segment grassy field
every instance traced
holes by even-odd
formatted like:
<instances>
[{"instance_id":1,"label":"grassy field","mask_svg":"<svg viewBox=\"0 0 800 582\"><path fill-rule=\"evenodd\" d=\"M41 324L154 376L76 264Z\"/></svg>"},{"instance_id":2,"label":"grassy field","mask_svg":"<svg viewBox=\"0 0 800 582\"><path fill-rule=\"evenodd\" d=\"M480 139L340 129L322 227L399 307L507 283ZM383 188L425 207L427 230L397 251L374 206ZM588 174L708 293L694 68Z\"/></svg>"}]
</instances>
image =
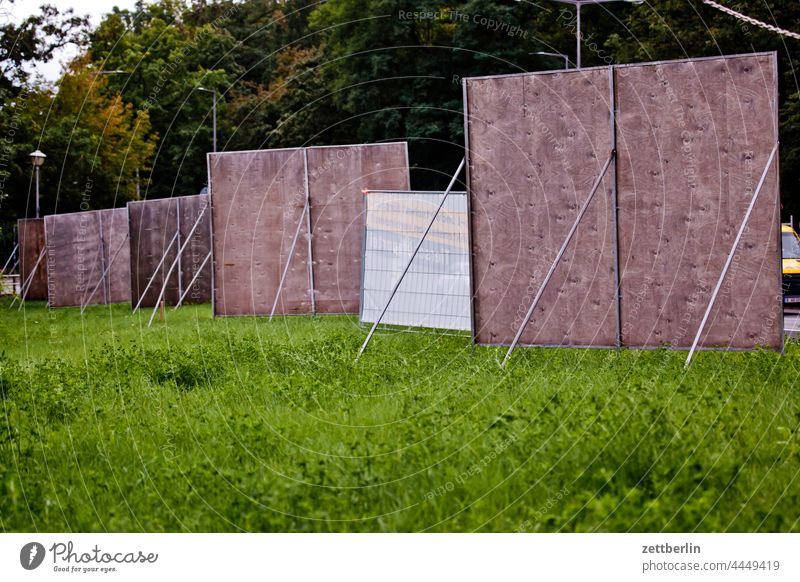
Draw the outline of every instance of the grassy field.
<instances>
[{"instance_id":1,"label":"grassy field","mask_svg":"<svg viewBox=\"0 0 800 582\"><path fill-rule=\"evenodd\" d=\"M800 345L790 342L784 358L772 353L700 353L688 373L682 367L686 352L559 349L521 349L505 371L498 366L501 349L471 348L467 339L436 334L399 333L379 335L358 364L353 358L366 333L352 317L211 319L209 307L187 307L146 329L147 314L131 315L129 306L93 307L82 317L77 309L49 311L33 302L23 311L10 310L0 301L0 529L7 531L665 531L800 531Z\"/></svg>"}]
</instances>

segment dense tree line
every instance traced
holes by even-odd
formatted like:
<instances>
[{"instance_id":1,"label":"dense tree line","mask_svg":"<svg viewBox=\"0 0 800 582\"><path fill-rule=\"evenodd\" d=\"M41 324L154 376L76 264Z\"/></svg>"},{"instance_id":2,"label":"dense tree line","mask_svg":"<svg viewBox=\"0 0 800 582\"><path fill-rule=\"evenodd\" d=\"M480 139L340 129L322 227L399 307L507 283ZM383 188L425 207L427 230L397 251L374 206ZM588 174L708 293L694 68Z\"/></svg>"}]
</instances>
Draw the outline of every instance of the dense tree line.
<instances>
[{"instance_id":1,"label":"dense tree line","mask_svg":"<svg viewBox=\"0 0 800 582\"><path fill-rule=\"evenodd\" d=\"M463 154L462 77L561 68L564 61L532 53L552 50L574 56L575 33L572 7L554 2L413 0L196 0L190 4L177 0L160 0L154 3L139 2L132 10L113 9L94 30L82 18L47 7L24 22L0 27L0 124L0 222L5 249L14 219L33 214L29 152L40 147L49 156L42 172L42 210L47 213L114 206L134 198L194 194L206 183L206 155L212 144L212 94L199 88L217 91L218 149L243 149L404 139L409 141L415 188L440 187ZM800 104L796 74L798 42L746 24L694 0L653 0L641 5L618 2L583 8L583 66L776 50L780 59L781 172L785 214L799 212L794 193L800 180ZM791 30L800 31L800 4L782 0L771 6L730 0L725 5ZM67 42L79 42L82 52L53 87L40 82L27 72Z\"/></svg>"}]
</instances>

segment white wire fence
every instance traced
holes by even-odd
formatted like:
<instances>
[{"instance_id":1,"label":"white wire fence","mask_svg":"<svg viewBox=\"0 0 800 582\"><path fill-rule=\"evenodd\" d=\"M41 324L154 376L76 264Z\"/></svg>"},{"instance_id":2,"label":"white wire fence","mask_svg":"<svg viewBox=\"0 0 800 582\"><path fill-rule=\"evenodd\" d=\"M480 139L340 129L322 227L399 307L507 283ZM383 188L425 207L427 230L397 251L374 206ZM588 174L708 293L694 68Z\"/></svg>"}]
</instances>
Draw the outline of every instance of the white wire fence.
<instances>
[{"instance_id":1,"label":"white wire fence","mask_svg":"<svg viewBox=\"0 0 800 582\"><path fill-rule=\"evenodd\" d=\"M409 327L420 327L462 331L470 331L470 276L467 201L466 192L450 192L440 212L382 319L381 324ZM366 221L362 281L361 322L374 323L379 317L444 194L437 191L369 191L366 195Z\"/></svg>"}]
</instances>

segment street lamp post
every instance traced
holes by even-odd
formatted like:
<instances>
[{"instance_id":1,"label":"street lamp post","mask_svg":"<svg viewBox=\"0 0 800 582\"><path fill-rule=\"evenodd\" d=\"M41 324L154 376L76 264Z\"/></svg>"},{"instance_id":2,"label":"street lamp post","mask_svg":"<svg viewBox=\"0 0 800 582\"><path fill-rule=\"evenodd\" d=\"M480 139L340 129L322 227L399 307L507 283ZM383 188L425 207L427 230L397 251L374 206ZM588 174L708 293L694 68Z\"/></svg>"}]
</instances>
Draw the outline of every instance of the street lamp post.
<instances>
[{"instance_id":1,"label":"street lamp post","mask_svg":"<svg viewBox=\"0 0 800 582\"><path fill-rule=\"evenodd\" d=\"M197 87L196 90L204 92L211 93L213 101L212 105L213 125L213 145L212 152L217 152L217 94L216 90L212 89L208 89L203 87Z\"/></svg>"},{"instance_id":2,"label":"street lamp post","mask_svg":"<svg viewBox=\"0 0 800 582\"><path fill-rule=\"evenodd\" d=\"M543 56L548 56L556 58L564 58L564 69L569 69L569 63L568 56L562 53L542 51L534 52L530 55Z\"/></svg>"},{"instance_id":3,"label":"street lamp post","mask_svg":"<svg viewBox=\"0 0 800 582\"><path fill-rule=\"evenodd\" d=\"M40 218L40 200L39 177L39 170L43 163L46 157L44 153L37 149L37 150L29 154L35 173L35 194L36 218Z\"/></svg>"},{"instance_id":4,"label":"street lamp post","mask_svg":"<svg viewBox=\"0 0 800 582\"><path fill-rule=\"evenodd\" d=\"M576 66L579 70L581 67L581 45L582 41L581 28L581 8L583 5L598 4L619 1L635 4L641 4L644 0L554 0L554 1L575 6L576 12Z\"/></svg>"}]
</instances>

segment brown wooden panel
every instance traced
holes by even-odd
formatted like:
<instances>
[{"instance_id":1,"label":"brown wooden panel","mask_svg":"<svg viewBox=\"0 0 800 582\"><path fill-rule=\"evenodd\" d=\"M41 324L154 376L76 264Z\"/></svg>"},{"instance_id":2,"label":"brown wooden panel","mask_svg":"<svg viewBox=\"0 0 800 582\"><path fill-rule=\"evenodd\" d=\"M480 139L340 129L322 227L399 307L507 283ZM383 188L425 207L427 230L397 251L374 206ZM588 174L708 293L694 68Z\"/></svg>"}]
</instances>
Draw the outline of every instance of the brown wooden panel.
<instances>
[{"instance_id":1,"label":"brown wooden panel","mask_svg":"<svg viewBox=\"0 0 800 582\"><path fill-rule=\"evenodd\" d=\"M282 271L306 202L304 157L302 148L209 154L209 168L211 188L214 261L214 310L216 315L269 315L278 289ZM305 314L311 311L308 271L307 230L303 219L297 244L276 310L277 314Z\"/></svg>"},{"instance_id":2,"label":"brown wooden panel","mask_svg":"<svg viewBox=\"0 0 800 582\"><path fill-rule=\"evenodd\" d=\"M91 303L118 303L129 302L131 298L131 292L129 220L126 208L99 210L102 234L104 259L107 271L104 283L106 290L106 296L94 296Z\"/></svg>"},{"instance_id":3,"label":"brown wooden panel","mask_svg":"<svg viewBox=\"0 0 800 582\"><path fill-rule=\"evenodd\" d=\"M312 246L316 309L318 313L358 313L360 308L360 283L361 279L364 227L364 212L363 189L388 190L406 190L410 188L406 143L387 143L349 146L315 147L307 149L310 192L311 196Z\"/></svg>"},{"instance_id":4,"label":"brown wooden panel","mask_svg":"<svg viewBox=\"0 0 800 582\"><path fill-rule=\"evenodd\" d=\"M36 268L26 295L26 300L47 300L48 296L47 285L47 258L42 258L37 267L36 264L41 252L45 247L45 234L44 219L19 219L18 224L19 257L20 261L19 269L21 286L27 280L35 266Z\"/></svg>"},{"instance_id":5,"label":"brown wooden panel","mask_svg":"<svg viewBox=\"0 0 800 582\"><path fill-rule=\"evenodd\" d=\"M746 209L776 139L775 114L775 55L751 55L624 67L615 70L619 110L618 125L618 177L620 234L622 339L627 346L691 345ZM757 344L779 349L782 339L780 286L779 201L776 163L770 171L726 281L711 314L701 346L751 348Z\"/></svg>"},{"instance_id":6,"label":"brown wooden panel","mask_svg":"<svg viewBox=\"0 0 800 582\"><path fill-rule=\"evenodd\" d=\"M102 272L102 247L100 233L100 216L97 210L77 213L45 216L46 242L47 246L49 303L53 307L81 306L100 280ZM92 303L103 303L105 298L102 286L94 295Z\"/></svg>"},{"instance_id":7,"label":"brown wooden panel","mask_svg":"<svg viewBox=\"0 0 800 582\"><path fill-rule=\"evenodd\" d=\"M131 260L130 265L131 283L131 301L134 306L141 301L141 307L151 307L155 306L167 273L175 259L180 241L172 241L178 229L178 198L165 198L128 203L131 239ZM176 304L179 297L177 268L170 275L164 295L164 300L169 304ZM148 282L154 274L153 282L144 294ZM166 260L161 261L166 253Z\"/></svg>"},{"instance_id":8,"label":"brown wooden panel","mask_svg":"<svg viewBox=\"0 0 800 582\"><path fill-rule=\"evenodd\" d=\"M516 75L466 80L468 148L472 241L475 340L483 344L510 344L557 253L612 150L610 75L608 68L565 73ZM524 345L614 345L616 337L616 312L613 247L614 221L612 200L613 168L606 175L519 341Z\"/></svg>"},{"instance_id":9,"label":"brown wooden panel","mask_svg":"<svg viewBox=\"0 0 800 582\"><path fill-rule=\"evenodd\" d=\"M184 249L181 262L181 287L185 290L200 268L211 249L211 212L206 209L210 198L206 195L193 195L179 198L181 241L185 242L190 233L193 226L200 216L200 221ZM192 285L185 297L184 302L197 304L211 302L211 296L212 269L210 259Z\"/></svg>"}]
</instances>

